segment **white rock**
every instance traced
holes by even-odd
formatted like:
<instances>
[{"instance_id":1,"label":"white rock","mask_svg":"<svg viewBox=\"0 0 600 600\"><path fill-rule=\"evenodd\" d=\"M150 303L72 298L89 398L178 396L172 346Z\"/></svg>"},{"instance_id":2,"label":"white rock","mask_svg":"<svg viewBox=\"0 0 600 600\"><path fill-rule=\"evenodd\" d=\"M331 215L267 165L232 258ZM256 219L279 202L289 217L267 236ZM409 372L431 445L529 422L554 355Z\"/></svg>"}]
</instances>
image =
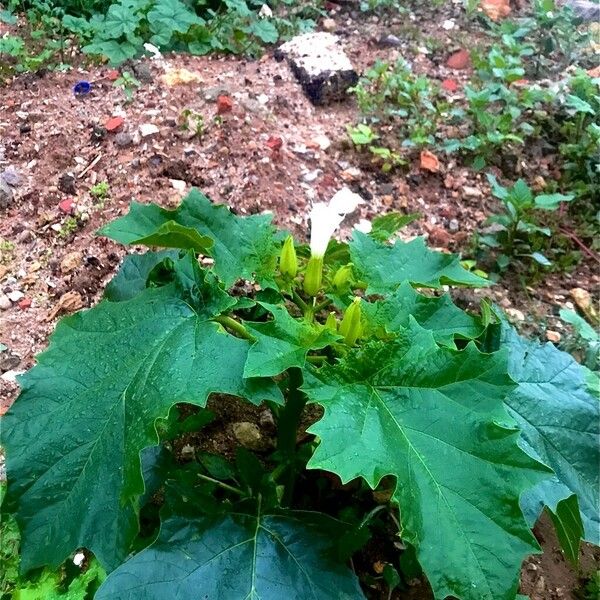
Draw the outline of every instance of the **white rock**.
<instances>
[{"instance_id":1,"label":"white rock","mask_svg":"<svg viewBox=\"0 0 600 600\"><path fill-rule=\"evenodd\" d=\"M331 141L327 136L323 134L319 134L313 138L313 140L319 147L322 151L326 151L331 145Z\"/></svg>"},{"instance_id":2,"label":"white rock","mask_svg":"<svg viewBox=\"0 0 600 600\"><path fill-rule=\"evenodd\" d=\"M321 175L323 171L320 169L314 169L316 170L305 172L302 176L302 180L306 183L311 183L315 181Z\"/></svg>"},{"instance_id":3,"label":"white rock","mask_svg":"<svg viewBox=\"0 0 600 600\"><path fill-rule=\"evenodd\" d=\"M0 294L0 310L6 310L10 308L11 308L12 304L9 298L4 294Z\"/></svg>"},{"instance_id":4,"label":"white rock","mask_svg":"<svg viewBox=\"0 0 600 600\"><path fill-rule=\"evenodd\" d=\"M8 292L7 296L11 302L15 303L22 299L25 296L23 292L19 291Z\"/></svg>"},{"instance_id":5,"label":"white rock","mask_svg":"<svg viewBox=\"0 0 600 600\"><path fill-rule=\"evenodd\" d=\"M170 182L173 188L177 191L181 193L184 193L187 185L185 181L182 180L170 179Z\"/></svg>"},{"instance_id":6,"label":"white rock","mask_svg":"<svg viewBox=\"0 0 600 600\"><path fill-rule=\"evenodd\" d=\"M158 134L160 131L159 127L154 124L150 123L140 124L139 129L140 133L143 138Z\"/></svg>"},{"instance_id":7,"label":"white rock","mask_svg":"<svg viewBox=\"0 0 600 600\"><path fill-rule=\"evenodd\" d=\"M475 187L468 186L464 186L462 190L464 195L467 197L471 197L474 198L479 197L483 197L483 193L479 188Z\"/></svg>"},{"instance_id":8,"label":"white rock","mask_svg":"<svg viewBox=\"0 0 600 600\"><path fill-rule=\"evenodd\" d=\"M12 383L16 383L16 380L17 376L22 375L25 371L10 370L3 373L0 377L0 379L6 382Z\"/></svg>"},{"instance_id":9,"label":"white rock","mask_svg":"<svg viewBox=\"0 0 600 600\"><path fill-rule=\"evenodd\" d=\"M518 309L514 308L507 308L505 311L506 313L512 321L524 321L525 319L523 312Z\"/></svg>"}]
</instances>

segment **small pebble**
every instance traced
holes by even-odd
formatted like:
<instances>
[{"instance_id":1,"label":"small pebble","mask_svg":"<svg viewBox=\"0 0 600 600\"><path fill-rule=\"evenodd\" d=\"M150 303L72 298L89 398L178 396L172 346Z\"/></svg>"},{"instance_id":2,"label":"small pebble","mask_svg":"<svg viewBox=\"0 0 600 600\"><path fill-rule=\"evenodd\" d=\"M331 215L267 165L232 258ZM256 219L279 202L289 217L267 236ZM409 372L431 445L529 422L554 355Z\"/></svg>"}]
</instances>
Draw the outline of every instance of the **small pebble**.
<instances>
[{"instance_id":1,"label":"small pebble","mask_svg":"<svg viewBox=\"0 0 600 600\"><path fill-rule=\"evenodd\" d=\"M559 343L561 340L561 335L559 332L551 330L547 330L546 333L546 339L551 342L555 343Z\"/></svg>"},{"instance_id":2,"label":"small pebble","mask_svg":"<svg viewBox=\"0 0 600 600\"><path fill-rule=\"evenodd\" d=\"M10 301L14 303L18 302L22 299L23 299L25 295L20 291L12 291L5 295L9 298Z\"/></svg>"},{"instance_id":3,"label":"small pebble","mask_svg":"<svg viewBox=\"0 0 600 600\"><path fill-rule=\"evenodd\" d=\"M0 310L6 310L10 308L11 308L12 304L10 300L7 295L3 294L0 294Z\"/></svg>"}]
</instances>

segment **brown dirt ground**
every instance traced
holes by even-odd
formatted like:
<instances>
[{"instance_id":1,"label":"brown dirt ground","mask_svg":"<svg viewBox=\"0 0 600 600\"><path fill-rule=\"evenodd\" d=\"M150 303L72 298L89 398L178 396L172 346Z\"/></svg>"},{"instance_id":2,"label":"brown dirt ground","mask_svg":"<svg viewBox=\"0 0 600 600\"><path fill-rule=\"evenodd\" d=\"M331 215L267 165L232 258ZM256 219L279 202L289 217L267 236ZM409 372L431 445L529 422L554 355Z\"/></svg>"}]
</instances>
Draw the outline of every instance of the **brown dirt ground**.
<instances>
[{"instance_id":1,"label":"brown dirt ground","mask_svg":"<svg viewBox=\"0 0 600 600\"><path fill-rule=\"evenodd\" d=\"M354 220L392 210L421 213L422 218L402 231L403 238L427 234L431 246L446 250L466 249L472 231L482 224L495 205L480 175L448 161L437 174L422 172L417 165L386 178L372 169L348 146L345 127L358 119L354 102L316 108L304 97L285 63L277 63L269 52L259 61L228 57L167 56L168 69L185 68L199 75L202 82L169 87L161 81L162 66L146 60L154 81L143 84L129 103L110 79L110 70L104 67L78 68L69 72L22 75L0 89L0 169L12 166L21 174L14 201L0 216L0 241L5 241L0 257L0 293L22 292L31 305L16 303L0 314L0 339L19 360L7 368L21 372L32 366L35 354L44 348L59 316L81 303L85 308L97 302L125 252L122 247L93 234L102 224L126 212L131 199L175 207L184 193L172 181L184 181L186 190L195 185L218 203L226 203L240 215L272 211L275 222L304 238L311 199L326 200L343 185L348 185L368 200ZM356 21L344 14L335 16L342 39L357 70L362 71L378 57L392 61L402 54L415 62L415 68L441 80L450 77L465 82L470 71L449 71L443 63L450 52L482 35L473 24L467 25L459 5L448 3L442 8L416 7L414 21L406 16ZM540 333L547 327L559 330L558 310L568 302L570 288L579 287L592 291L600 284L597 267L586 259L571 273L547 275L543 284L527 288L513 281L485 291L459 294L464 304L474 305L485 295L504 307L522 310L532 328ZM584 547L581 572L576 572L563 560L549 522L542 520L535 531L547 552L527 561L522 573L522 589L535 600L573 599L581 575L598 566L598 552ZM184 108L203 115L207 131L200 137L193 137L179 126ZM124 117L122 132L132 134L135 143L123 148L116 143L116 135L102 130L108 118L116 114ZM234 109L216 124L215 91L222 90L233 97ZM5 411L17 395L17 384L0 379L0 415ZM401 48L380 48L374 41L390 32L405 40ZM93 82L93 92L79 100L72 94L73 83L83 79ZM109 182L109 197L97 202L88 191L101 180ZM75 190L61 192L58 179L65 173L74 173ZM157 124L159 134L139 140L139 124ZM431 598L422 585L396 598ZM283 150L274 154L266 144L271 135L283 138ZM465 197L460 191L466 186L482 189L481 197ZM447 17L456 20L457 28L449 33L439 26ZM414 54L416 48L432 39L433 52ZM65 213L58 204L73 199L73 215ZM69 292L72 304L59 313L60 301ZM302 177L319 168L316 180L307 183ZM329 149L320 148L323 135L331 141ZM448 228L453 218L459 222L458 232ZM258 412L245 420L261 420ZM524 173L533 166L520 165ZM68 233L69 221L76 227Z\"/></svg>"}]
</instances>

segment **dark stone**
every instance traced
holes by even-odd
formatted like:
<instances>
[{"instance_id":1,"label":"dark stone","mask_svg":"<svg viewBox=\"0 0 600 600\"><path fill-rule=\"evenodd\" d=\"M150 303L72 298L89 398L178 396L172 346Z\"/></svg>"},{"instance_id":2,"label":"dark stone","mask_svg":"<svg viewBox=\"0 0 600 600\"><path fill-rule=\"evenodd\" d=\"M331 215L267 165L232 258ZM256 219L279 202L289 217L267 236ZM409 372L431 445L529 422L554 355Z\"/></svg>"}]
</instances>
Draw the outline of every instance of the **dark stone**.
<instances>
[{"instance_id":1,"label":"dark stone","mask_svg":"<svg viewBox=\"0 0 600 600\"><path fill-rule=\"evenodd\" d=\"M396 36L392 34L387 35L383 36L378 40L378 45L382 47L398 47L402 45L402 41Z\"/></svg>"},{"instance_id":2,"label":"dark stone","mask_svg":"<svg viewBox=\"0 0 600 600\"><path fill-rule=\"evenodd\" d=\"M65 194L74 195L76 194L76 180L75 176L71 173L63 173L58 180L58 189Z\"/></svg>"},{"instance_id":3,"label":"dark stone","mask_svg":"<svg viewBox=\"0 0 600 600\"><path fill-rule=\"evenodd\" d=\"M139 62L133 65L133 70L136 77L143 83L153 83L154 78L149 65L147 62Z\"/></svg>"},{"instance_id":4,"label":"dark stone","mask_svg":"<svg viewBox=\"0 0 600 600\"><path fill-rule=\"evenodd\" d=\"M0 210L7 209L10 204L12 203L13 199L13 192L11 188L8 184L4 179L0 179Z\"/></svg>"}]
</instances>

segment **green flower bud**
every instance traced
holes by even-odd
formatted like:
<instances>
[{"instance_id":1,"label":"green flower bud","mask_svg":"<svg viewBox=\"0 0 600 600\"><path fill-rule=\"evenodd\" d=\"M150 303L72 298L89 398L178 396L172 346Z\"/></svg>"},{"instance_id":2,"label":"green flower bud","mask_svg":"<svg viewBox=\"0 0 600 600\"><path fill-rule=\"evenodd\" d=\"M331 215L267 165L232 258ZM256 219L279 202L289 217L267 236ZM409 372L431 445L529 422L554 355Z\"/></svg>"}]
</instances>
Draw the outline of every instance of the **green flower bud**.
<instances>
[{"instance_id":1,"label":"green flower bud","mask_svg":"<svg viewBox=\"0 0 600 600\"><path fill-rule=\"evenodd\" d=\"M344 336L345 343L351 346L354 345L361 333L361 298L356 297L353 301L351 305L347 308L339 328L339 333Z\"/></svg>"},{"instance_id":2,"label":"green flower bud","mask_svg":"<svg viewBox=\"0 0 600 600\"><path fill-rule=\"evenodd\" d=\"M315 296L320 292L322 281L323 257L311 256L307 265L304 278L304 290L308 296Z\"/></svg>"},{"instance_id":3,"label":"green flower bud","mask_svg":"<svg viewBox=\"0 0 600 600\"><path fill-rule=\"evenodd\" d=\"M297 273L298 265L296 253L294 245L294 240L292 236L288 236L283 245L280 256L280 273L287 279L294 279Z\"/></svg>"},{"instance_id":4,"label":"green flower bud","mask_svg":"<svg viewBox=\"0 0 600 600\"><path fill-rule=\"evenodd\" d=\"M340 292L346 289L351 278L352 274L352 265L345 265L338 269L335 274L333 280L333 285L336 291Z\"/></svg>"},{"instance_id":5,"label":"green flower bud","mask_svg":"<svg viewBox=\"0 0 600 600\"><path fill-rule=\"evenodd\" d=\"M337 330L337 322L336 315L334 312L330 312L325 323L324 327L334 332L338 331Z\"/></svg>"}]
</instances>

